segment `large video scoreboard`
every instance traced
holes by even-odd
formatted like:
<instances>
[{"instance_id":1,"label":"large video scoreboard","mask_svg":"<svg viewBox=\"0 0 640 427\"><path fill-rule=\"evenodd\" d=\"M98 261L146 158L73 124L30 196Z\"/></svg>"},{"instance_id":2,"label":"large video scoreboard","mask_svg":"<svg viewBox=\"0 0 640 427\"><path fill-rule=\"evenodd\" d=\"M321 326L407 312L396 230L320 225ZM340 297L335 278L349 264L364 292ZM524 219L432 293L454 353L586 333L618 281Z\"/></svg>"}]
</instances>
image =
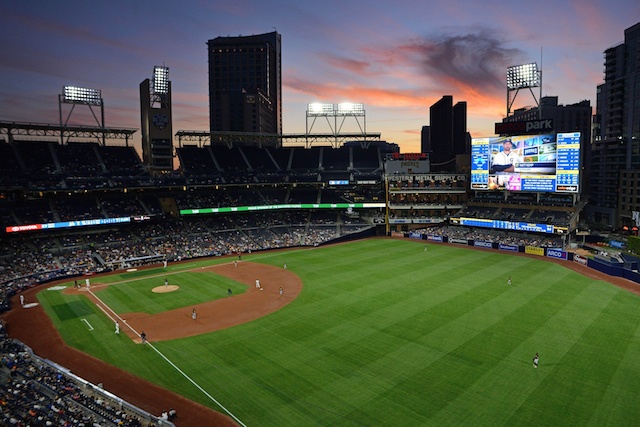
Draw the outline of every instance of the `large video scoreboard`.
<instances>
[{"instance_id":1,"label":"large video scoreboard","mask_svg":"<svg viewBox=\"0 0 640 427\"><path fill-rule=\"evenodd\" d=\"M523 135L503 137L472 138L471 173L471 190L497 190L539 192L578 193L580 177L580 132L534 135Z\"/></svg>"}]
</instances>

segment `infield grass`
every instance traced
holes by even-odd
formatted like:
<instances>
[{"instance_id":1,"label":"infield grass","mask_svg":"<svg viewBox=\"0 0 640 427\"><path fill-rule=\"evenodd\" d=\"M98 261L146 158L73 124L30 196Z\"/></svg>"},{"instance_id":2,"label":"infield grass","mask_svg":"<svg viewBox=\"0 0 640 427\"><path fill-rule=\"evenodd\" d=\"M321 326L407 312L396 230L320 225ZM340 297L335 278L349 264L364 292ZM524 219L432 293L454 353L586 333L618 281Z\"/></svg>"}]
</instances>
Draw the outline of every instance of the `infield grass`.
<instances>
[{"instance_id":1,"label":"infield grass","mask_svg":"<svg viewBox=\"0 0 640 427\"><path fill-rule=\"evenodd\" d=\"M304 250L256 253L242 259L288 268L303 279L304 287L297 299L286 307L257 321L201 336L156 343L156 348L247 426L394 426L635 425L640 418L637 400L640 389L640 298L605 282L593 280L551 262L508 254L473 250L451 245L430 245L424 253L424 242L392 239L369 239L351 243ZM132 343L125 335L114 336L112 322L83 296L70 296L54 291L41 291L38 297L68 344L215 409L221 409L150 348ZM182 264L171 268L170 283L179 282L184 295L154 294L149 290L164 283L164 269L93 279L118 283L99 295L116 312L139 311L158 312L197 303L216 295L225 296L229 286L239 293L245 286L214 275L201 279ZM189 263L193 268L234 259L227 258ZM540 368L531 367L534 353L540 353ZM510 275L514 285L506 285Z\"/></svg>"}]
</instances>

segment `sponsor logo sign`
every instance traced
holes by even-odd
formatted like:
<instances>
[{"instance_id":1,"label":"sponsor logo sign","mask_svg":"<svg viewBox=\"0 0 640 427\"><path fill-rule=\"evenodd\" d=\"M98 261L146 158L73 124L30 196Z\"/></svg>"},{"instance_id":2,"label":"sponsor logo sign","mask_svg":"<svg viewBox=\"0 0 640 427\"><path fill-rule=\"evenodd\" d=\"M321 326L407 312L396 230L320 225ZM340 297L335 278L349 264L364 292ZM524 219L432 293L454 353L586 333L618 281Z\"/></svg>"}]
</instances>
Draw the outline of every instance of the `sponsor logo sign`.
<instances>
[{"instance_id":1,"label":"sponsor logo sign","mask_svg":"<svg viewBox=\"0 0 640 427\"><path fill-rule=\"evenodd\" d=\"M410 238L417 239L422 239L422 233L410 232L408 237Z\"/></svg>"},{"instance_id":2,"label":"sponsor logo sign","mask_svg":"<svg viewBox=\"0 0 640 427\"><path fill-rule=\"evenodd\" d=\"M518 246L514 245L499 244L499 249L502 250L510 251L514 252L518 252L519 248Z\"/></svg>"},{"instance_id":3,"label":"sponsor logo sign","mask_svg":"<svg viewBox=\"0 0 640 427\"><path fill-rule=\"evenodd\" d=\"M438 242L443 242L443 240L442 236L432 235L427 236L428 240Z\"/></svg>"},{"instance_id":4,"label":"sponsor logo sign","mask_svg":"<svg viewBox=\"0 0 640 427\"><path fill-rule=\"evenodd\" d=\"M574 254L574 256L573 261L586 266L587 264L587 258L583 256L576 254Z\"/></svg>"},{"instance_id":5,"label":"sponsor logo sign","mask_svg":"<svg viewBox=\"0 0 640 427\"><path fill-rule=\"evenodd\" d=\"M468 245L468 241L465 239L453 238L449 238L448 241L449 243L453 243L460 244Z\"/></svg>"},{"instance_id":6,"label":"sponsor logo sign","mask_svg":"<svg viewBox=\"0 0 640 427\"><path fill-rule=\"evenodd\" d=\"M547 254L546 256L551 258L567 260L568 259L568 255L566 251L564 251L556 249L547 249Z\"/></svg>"},{"instance_id":7,"label":"sponsor logo sign","mask_svg":"<svg viewBox=\"0 0 640 427\"><path fill-rule=\"evenodd\" d=\"M544 248L528 246L525 246L525 253L527 254L531 254L540 256L544 256Z\"/></svg>"},{"instance_id":8,"label":"sponsor logo sign","mask_svg":"<svg viewBox=\"0 0 640 427\"><path fill-rule=\"evenodd\" d=\"M491 242L481 241L474 241L474 246L479 247L487 248L491 248L493 247Z\"/></svg>"},{"instance_id":9,"label":"sponsor logo sign","mask_svg":"<svg viewBox=\"0 0 640 427\"><path fill-rule=\"evenodd\" d=\"M27 231L43 229L41 224L31 224L29 225L19 225L6 227L5 231L8 233L13 232Z\"/></svg>"}]
</instances>

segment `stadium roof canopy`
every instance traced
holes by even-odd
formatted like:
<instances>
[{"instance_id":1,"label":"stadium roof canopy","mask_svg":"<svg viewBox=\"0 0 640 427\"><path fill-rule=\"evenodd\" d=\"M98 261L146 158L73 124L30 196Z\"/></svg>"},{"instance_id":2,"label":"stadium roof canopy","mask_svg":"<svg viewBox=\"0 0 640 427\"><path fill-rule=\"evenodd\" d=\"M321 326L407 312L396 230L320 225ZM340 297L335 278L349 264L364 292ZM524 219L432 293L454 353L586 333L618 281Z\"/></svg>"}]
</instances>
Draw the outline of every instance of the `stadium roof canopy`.
<instances>
[{"instance_id":1,"label":"stadium roof canopy","mask_svg":"<svg viewBox=\"0 0 640 427\"><path fill-rule=\"evenodd\" d=\"M356 141L366 148L373 142L380 142L381 133L341 133L337 134L333 133L319 134L277 134L246 132L217 132L213 133L201 131L189 131L181 130L176 133L178 140L178 145L181 146L185 142L197 142L200 147L208 144L215 145L225 145L230 147L236 144L252 144L262 146L290 147L303 146L308 148L314 145L329 145L335 148L342 146L345 142Z\"/></svg>"},{"instance_id":2,"label":"stadium roof canopy","mask_svg":"<svg viewBox=\"0 0 640 427\"><path fill-rule=\"evenodd\" d=\"M94 138L104 142L104 139L124 139L128 147L130 137L137 131L137 129L125 128L113 128L90 126L64 126L49 124L19 122L0 121L0 134L6 134L9 142L14 142L13 137L17 135L24 136L37 136L58 137L63 143L66 138Z\"/></svg>"}]
</instances>

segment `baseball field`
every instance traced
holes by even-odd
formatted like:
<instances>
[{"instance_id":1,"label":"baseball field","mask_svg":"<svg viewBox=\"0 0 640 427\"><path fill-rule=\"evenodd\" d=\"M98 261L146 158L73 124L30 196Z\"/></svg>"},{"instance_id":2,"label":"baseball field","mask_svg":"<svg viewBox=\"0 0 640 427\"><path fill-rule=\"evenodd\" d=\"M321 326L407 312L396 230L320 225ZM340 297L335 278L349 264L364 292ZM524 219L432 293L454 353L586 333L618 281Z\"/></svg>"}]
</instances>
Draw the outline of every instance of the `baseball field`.
<instances>
[{"instance_id":1,"label":"baseball field","mask_svg":"<svg viewBox=\"0 0 640 427\"><path fill-rule=\"evenodd\" d=\"M640 298L632 292L543 259L447 245L429 245L413 240L371 239L319 248L248 254L235 266L233 257L210 259L92 278L91 291L58 288L39 291L37 298L68 345L232 417L241 426L358 426L635 425L640 419ZM140 344L140 332L145 331L150 344ZM539 367L534 369L532 359L539 352ZM114 334L114 322L118 321L122 333ZM263 291L253 285L259 278Z\"/></svg>"}]
</instances>

